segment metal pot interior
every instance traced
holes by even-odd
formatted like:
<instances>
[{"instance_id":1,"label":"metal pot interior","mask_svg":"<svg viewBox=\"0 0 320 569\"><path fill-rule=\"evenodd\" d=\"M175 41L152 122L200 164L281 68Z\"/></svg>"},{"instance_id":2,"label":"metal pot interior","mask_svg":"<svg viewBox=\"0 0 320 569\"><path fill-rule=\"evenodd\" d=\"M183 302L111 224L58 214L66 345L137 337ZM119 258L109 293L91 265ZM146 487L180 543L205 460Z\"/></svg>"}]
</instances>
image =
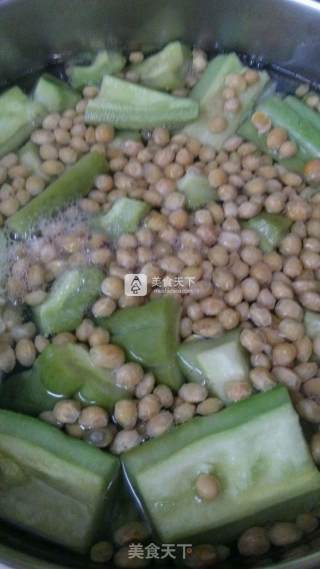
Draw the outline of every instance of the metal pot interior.
<instances>
[{"instance_id":1,"label":"metal pot interior","mask_svg":"<svg viewBox=\"0 0 320 569\"><path fill-rule=\"evenodd\" d=\"M102 47L120 47L126 51L141 48L145 51L151 51L174 39L181 39L190 44L199 46L212 53L219 50L235 50L249 58L257 67L266 66L277 80L280 89L291 90L298 81L305 78L317 84L320 80L319 54L320 4L312 0L211 0L164 0L158 2L146 0L43 0L0 0L0 88L18 80L28 87L32 85L35 74L49 65L55 73L60 74L63 69L61 62L70 55L89 48L97 50ZM0 528L0 561L16 569L59 569L68 568L86 569L97 567L89 561L1 523ZM284 569L310 569L320 567L320 538L319 534L319 551L306 556L301 547L281 552L277 558L267 558L254 562L244 561L234 556L224 564L224 569L232 569L244 567L258 567Z\"/></svg>"}]
</instances>

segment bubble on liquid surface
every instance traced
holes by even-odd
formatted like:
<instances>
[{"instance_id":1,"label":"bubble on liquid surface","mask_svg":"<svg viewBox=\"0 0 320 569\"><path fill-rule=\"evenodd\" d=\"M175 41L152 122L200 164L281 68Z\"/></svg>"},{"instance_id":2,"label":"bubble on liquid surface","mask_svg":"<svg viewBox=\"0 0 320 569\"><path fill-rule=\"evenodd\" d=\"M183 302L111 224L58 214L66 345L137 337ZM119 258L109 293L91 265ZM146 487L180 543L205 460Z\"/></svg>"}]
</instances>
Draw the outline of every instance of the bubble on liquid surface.
<instances>
[{"instance_id":1,"label":"bubble on liquid surface","mask_svg":"<svg viewBox=\"0 0 320 569\"><path fill-rule=\"evenodd\" d=\"M7 240L4 263L2 263L3 287L5 291L6 286L6 282L9 277L14 276L21 280L27 290L28 286L27 277L29 267L36 263L45 266L42 262L41 255L44 247L48 245L54 245L57 251L57 258L63 260L67 260L72 253L63 250L61 246L63 239L69 236L78 236L81 241L80 252L84 254L85 263L90 263L89 254L89 240L92 234L89 225L89 216L80 209L78 205L74 204L69 207L65 210L55 215L44 219L40 222L37 233L30 236L23 241L17 240L7 233L5 236ZM11 298L12 301L19 302L19 298ZM50 280L44 284L45 288L50 284ZM0 250L0 261L2 260Z\"/></svg>"}]
</instances>

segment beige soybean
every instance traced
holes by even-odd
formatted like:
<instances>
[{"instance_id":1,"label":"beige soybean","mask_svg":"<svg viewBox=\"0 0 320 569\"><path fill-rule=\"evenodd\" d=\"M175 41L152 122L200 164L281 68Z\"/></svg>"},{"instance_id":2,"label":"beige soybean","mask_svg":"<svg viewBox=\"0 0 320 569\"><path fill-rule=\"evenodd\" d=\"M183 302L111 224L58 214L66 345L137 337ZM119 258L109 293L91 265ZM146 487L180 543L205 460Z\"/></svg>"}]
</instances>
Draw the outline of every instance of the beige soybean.
<instances>
[{"instance_id":1,"label":"beige soybean","mask_svg":"<svg viewBox=\"0 0 320 569\"><path fill-rule=\"evenodd\" d=\"M310 399L301 399L297 404L296 408L298 412L303 418L312 423L316 424L320 424L320 405L314 401Z\"/></svg>"},{"instance_id":2,"label":"beige soybean","mask_svg":"<svg viewBox=\"0 0 320 569\"><path fill-rule=\"evenodd\" d=\"M287 522L279 522L274 524L271 528L269 532L269 537L271 544L280 547L291 545L299 541L302 537L302 532L300 528L295 524Z\"/></svg>"},{"instance_id":3,"label":"beige soybean","mask_svg":"<svg viewBox=\"0 0 320 569\"><path fill-rule=\"evenodd\" d=\"M303 382L313 378L317 374L318 368L317 364L314 362L305 362L299 364L295 366L294 370L299 376L302 381Z\"/></svg>"},{"instance_id":4,"label":"beige soybean","mask_svg":"<svg viewBox=\"0 0 320 569\"><path fill-rule=\"evenodd\" d=\"M307 362L311 358L312 354L312 348L313 350L312 342L310 338L306 336L304 336L304 337L298 340L295 344L297 352L297 356L296 357L297 361L304 363Z\"/></svg>"},{"instance_id":5,"label":"beige soybean","mask_svg":"<svg viewBox=\"0 0 320 569\"><path fill-rule=\"evenodd\" d=\"M16 358L14 350L8 345L4 343L0 343L0 371L3 372L8 373L14 369L16 362Z\"/></svg>"},{"instance_id":6,"label":"beige soybean","mask_svg":"<svg viewBox=\"0 0 320 569\"><path fill-rule=\"evenodd\" d=\"M309 397L318 400L320 396L320 377L314 377L304 383L303 388L304 392L308 398Z\"/></svg>"},{"instance_id":7,"label":"beige soybean","mask_svg":"<svg viewBox=\"0 0 320 569\"><path fill-rule=\"evenodd\" d=\"M298 391L301 386L301 382L300 378L297 373L296 373L291 369L287 367L281 366L277 366L272 368L272 373L276 380L287 387L290 390L294 391Z\"/></svg>"},{"instance_id":8,"label":"beige soybean","mask_svg":"<svg viewBox=\"0 0 320 569\"><path fill-rule=\"evenodd\" d=\"M34 344L30 339L26 338L21 338L18 342L15 349L17 361L24 367L30 367L33 363L36 357L36 350Z\"/></svg>"},{"instance_id":9,"label":"beige soybean","mask_svg":"<svg viewBox=\"0 0 320 569\"><path fill-rule=\"evenodd\" d=\"M155 378L153 374L152 373L148 373L144 375L144 376L141 380L137 385L135 391L135 396L139 399L141 399L150 394L151 394L154 389L155 383Z\"/></svg>"},{"instance_id":10,"label":"beige soybean","mask_svg":"<svg viewBox=\"0 0 320 569\"><path fill-rule=\"evenodd\" d=\"M108 424L108 413L102 408L96 405L92 405L83 409L82 410L79 417L78 422L81 428L85 429L98 429L106 427Z\"/></svg>"},{"instance_id":11,"label":"beige soybean","mask_svg":"<svg viewBox=\"0 0 320 569\"><path fill-rule=\"evenodd\" d=\"M93 363L99 367L110 369L114 369L118 368L124 364L125 356L123 350L119 347L115 345L109 344L103 344L91 348L90 353Z\"/></svg>"},{"instance_id":12,"label":"beige soybean","mask_svg":"<svg viewBox=\"0 0 320 569\"><path fill-rule=\"evenodd\" d=\"M215 566L217 562L220 557L223 546L215 546L208 544L201 545L197 545L192 547L192 551L186 560L185 563L186 566L192 568L198 568L211 567ZM224 549L223 553L226 555L226 551Z\"/></svg>"},{"instance_id":13,"label":"beige soybean","mask_svg":"<svg viewBox=\"0 0 320 569\"><path fill-rule=\"evenodd\" d=\"M304 335L304 328L303 324L293 319L285 318L279 324L279 330L282 336L286 339L291 341L295 341L301 339Z\"/></svg>"},{"instance_id":14,"label":"beige soybean","mask_svg":"<svg viewBox=\"0 0 320 569\"><path fill-rule=\"evenodd\" d=\"M114 438L115 432L112 426L98 429L93 429L89 430L84 433L84 440L88 443L99 448L105 448L109 446L112 442Z\"/></svg>"},{"instance_id":15,"label":"beige soybean","mask_svg":"<svg viewBox=\"0 0 320 569\"><path fill-rule=\"evenodd\" d=\"M132 429L136 424L138 418L138 414L137 405L135 401L131 400L126 400L124 399L119 401L115 404L114 411L114 417L116 421L122 428L127 429Z\"/></svg>"},{"instance_id":16,"label":"beige soybean","mask_svg":"<svg viewBox=\"0 0 320 569\"><path fill-rule=\"evenodd\" d=\"M193 418L194 415L197 407L191 403L184 402L175 407L173 414L175 423L180 424L184 423L188 421Z\"/></svg>"},{"instance_id":17,"label":"beige soybean","mask_svg":"<svg viewBox=\"0 0 320 569\"><path fill-rule=\"evenodd\" d=\"M75 423L78 419L80 415L81 409L80 403L76 401L72 400L63 400L57 402L54 407L53 412L54 415L57 420L58 421L64 424L71 424Z\"/></svg>"},{"instance_id":18,"label":"beige soybean","mask_svg":"<svg viewBox=\"0 0 320 569\"><path fill-rule=\"evenodd\" d=\"M50 424L59 428L61 428L63 427L63 423L59 422L52 411L44 411L40 413L39 418L40 419Z\"/></svg>"},{"instance_id":19,"label":"beige soybean","mask_svg":"<svg viewBox=\"0 0 320 569\"><path fill-rule=\"evenodd\" d=\"M101 541L96 543L91 547L90 554L90 559L95 563L105 563L111 560L113 555L113 544L107 541Z\"/></svg>"},{"instance_id":20,"label":"beige soybean","mask_svg":"<svg viewBox=\"0 0 320 569\"><path fill-rule=\"evenodd\" d=\"M173 405L174 399L173 394L171 390L168 386L164 385L159 385L154 389L153 393L159 400L162 408L169 408Z\"/></svg>"},{"instance_id":21,"label":"beige soybean","mask_svg":"<svg viewBox=\"0 0 320 569\"><path fill-rule=\"evenodd\" d=\"M241 555L246 556L261 556L268 552L270 548L270 541L266 530L262 527L254 527L245 531L241 536L238 541L238 549Z\"/></svg>"},{"instance_id":22,"label":"beige soybean","mask_svg":"<svg viewBox=\"0 0 320 569\"><path fill-rule=\"evenodd\" d=\"M158 398L153 394L149 394L142 398L138 403L138 415L140 420L145 421L149 421L153 417L159 413L161 408L161 404Z\"/></svg>"},{"instance_id":23,"label":"beige soybean","mask_svg":"<svg viewBox=\"0 0 320 569\"><path fill-rule=\"evenodd\" d=\"M235 402L240 401L246 399L250 397L252 393L252 386L246 381L230 381L225 387L225 394L228 400Z\"/></svg>"},{"instance_id":24,"label":"beige soybean","mask_svg":"<svg viewBox=\"0 0 320 569\"><path fill-rule=\"evenodd\" d=\"M280 318L289 318L301 321L303 318L303 310L301 306L296 301L287 298L279 300L275 307L275 311L276 315Z\"/></svg>"},{"instance_id":25,"label":"beige soybean","mask_svg":"<svg viewBox=\"0 0 320 569\"><path fill-rule=\"evenodd\" d=\"M65 426L65 430L68 435L78 439L80 439L84 438L84 434L85 434L83 430L78 423L73 423L75 424L66 424Z\"/></svg>"},{"instance_id":26,"label":"beige soybean","mask_svg":"<svg viewBox=\"0 0 320 569\"><path fill-rule=\"evenodd\" d=\"M206 502L211 502L216 499L220 492L220 486L219 481L217 477L211 474L200 474L196 481L196 492L199 498Z\"/></svg>"},{"instance_id":27,"label":"beige soybean","mask_svg":"<svg viewBox=\"0 0 320 569\"><path fill-rule=\"evenodd\" d=\"M150 438L154 438L163 434L168 431L171 427L173 423L173 417L171 413L167 411L161 411L160 413L152 417L147 424L147 431L146 429L147 434Z\"/></svg>"},{"instance_id":28,"label":"beige soybean","mask_svg":"<svg viewBox=\"0 0 320 569\"><path fill-rule=\"evenodd\" d=\"M146 567L151 563L148 559L137 557L133 557L128 547L121 547L115 554L113 558L113 562L117 568L130 569L138 569Z\"/></svg>"},{"instance_id":29,"label":"beige soybean","mask_svg":"<svg viewBox=\"0 0 320 569\"><path fill-rule=\"evenodd\" d=\"M115 311L117 306L115 301L112 298L108 297L104 297L96 301L92 307L92 312L95 318L104 317L112 316L110 315Z\"/></svg>"},{"instance_id":30,"label":"beige soybean","mask_svg":"<svg viewBox=\"0 0 320 569\"><path fill-rule=\"evenodd\" d=\"M262 367L256 367L250 371L250 380L255 389L259 391L267 391L274 388L277 385L273 378L271 373L266 368Z\"/></svg>"},{"instance_id":31,"label":"beige soybean","mask_svg":"<svg viewBox=\"0 0 320 569\"><path fill-rule=\"evenodd\" d=\"M123 546L134 541L138 541L143 542L148 536L148 530L146 525L139 521L132 521L120 526L113 534L113 540L117 546Z\"/></svg>"},{"instance_id":32,"label":"beige soybean","mask_svg":"<svg viewBox=\"0 0 320 569\"><path fill-rule=\"evenodd\" d=\"M77 339L81 342L86 342L90 339L89 338L94 331L95 327L92 321L88 319L84 319L77 329L76 330L76 335Z\"/></svg>"},{"instance_id":33,"label":"beige soybean","mask_svg":"<svg viewBox=\"0 0 320 569\"><path fill-rule=\"evenodd\" d=\"M205 416L208 415L215 413L221 410L224 406L223 402L219 399L214 397L211 397L206 399L202 402L198 404L196 410L197 414Z\"/></svg>"},{"instance_id":34,"label":"beige soybean","mask_svg":"<svg viewBox=\"0 0 320 569\"><path fill-rule=\"evenodd\" d=\"M62 346L69 343L76 343L76 338L74 334L67 332L63 332L59 334L57 334L54 338L53 336L52 342L53 344Z\"/></svg>"},{"instance_id":35,"label":"beige soybean","mask_svg":"<svg viewBox=\"0 0 320 569\"><path fill-rule=\"evenodd\" d=\"M189 403L196 403L194 404L200 403L205 400L208 394L207 388L205 386L195 383L185 383L179 390L179 396L185 401Z\"/></svg>"},{"instance_id":36,"label":"beige soybean","mask_svg":"<svg viewBox=\"0 0 320 569\"><path fill-rule=\"evenodd\" d=\"M127 363L120 366L116 371L116 384L121 387L127 388L129 392L133 393L144 377L144 372L141 366L137 363Z\"/></svg>"},{"instance_id":37,"label":"beige soybean","mask_svg":"<svg viewBox=\"0 0 320 569\"><path fill-rule=\"evenodd\" d=\"M208 317L206 318L202 318L194 322L192 329L195 334L206 337L213 337L217 336L221 334L223 330L223 328L221 324L217 318L212 318Z\"/></svg>"},{"instance_id":38,"label":"beige soybean","mask_svg":"<svg viewBox=\"0 0 320 569\"><path fill-rule=\"evenodd\" d=\"M287 366L292 364L295 359L297 353L296 349L294 345L288 342L283 342L274 346L272 354L273 363L277 366Z\"/></svg>"},{"instance_id":39,"label":"beige soybean","mask_svg":"<svg viewBox=\"0 0 320 569\"><path fill-rule=\"evenodd\" d=\"M265 349L266 341L262 333L258 330L243 329L241 333L240 338L241 344L251 353L256 354L261 352Z\"/></svg>"},{"instance_id":40,"label":"beige soybean","mask_svg":"<svg viewBox=\"0 0 320 569\"><path fill-rule=\"evenodd\" d=\"M317 517L310 513L305 513L298 515L296 519L296 524L299 529L305 534L309 534L315 531L318 527L319 523Z\"/></svg>"},{"instance_id":41,"label":"beige soybean","mask_svg":"<svg viewBox=\"0 0 320 569\"><path fill-rule=\"evenodd\" d=\"M138 445L141 441L140 435L136 429L130 430L123 430L118 433L115 437L112 444L111 449L113 453L118 455L131 449Z\"/></svg>"}]
</instances>

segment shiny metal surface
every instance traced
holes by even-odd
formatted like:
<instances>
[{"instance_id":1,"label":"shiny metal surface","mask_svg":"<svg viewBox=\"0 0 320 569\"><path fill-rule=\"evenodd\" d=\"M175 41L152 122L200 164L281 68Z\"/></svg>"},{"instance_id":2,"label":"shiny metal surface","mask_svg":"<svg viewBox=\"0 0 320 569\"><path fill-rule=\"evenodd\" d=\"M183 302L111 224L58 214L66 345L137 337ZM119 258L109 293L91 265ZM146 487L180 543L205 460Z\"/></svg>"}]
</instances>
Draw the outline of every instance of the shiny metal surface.
<instances>
[{"instance_id":1,"label":"shiny metal surface","mask_svg":"<svg viewBox=\"0 0 320 569\"><path fill-rule=\"evenodd\" d=\"M97 48L105 44L130 48L143 46L151 49L163 44L171 39L182 38L189 43L198 44L210 50L216 46L248 52L267 61L276 62L287 69L315 81L320 80L318 63L320 54L319 34L320 24L320 5L312 0L15 0L0 0L0 82L10 80L33 69L44 65L49 55L68 54L89 46Z\"/></svg>"},{"instance_id":2,"label":"shiny metal surface","mask_svg":"<svg viewBox=\"0 0 320 569\"><path fill-rule=\"evenodd\" d=\"M47 64L49 60L57 59L88 48L98 49L105 45L127 49L142 48L152 50L173 39L182 39L190 44L195 44L211 51L218 48L250 53L256 60L275 64L298 76L320 83L320 4L312 0L0 0L0 86L12 81L16 78L39 69ZM13 544L0 545L0 561L16 569L65 569L69 567L88 568L88 564L75 560L67 561L59 554L47 554L43 545L39 546L39 556L48 560L44 561L34 555L35 547L29 546L28 540L16 539ZM320 569L320 551L306 557L279 563L270 561L263 565L266 569ZM226 568L236 569L231 562Z\"/></svg>"}]
</instances>

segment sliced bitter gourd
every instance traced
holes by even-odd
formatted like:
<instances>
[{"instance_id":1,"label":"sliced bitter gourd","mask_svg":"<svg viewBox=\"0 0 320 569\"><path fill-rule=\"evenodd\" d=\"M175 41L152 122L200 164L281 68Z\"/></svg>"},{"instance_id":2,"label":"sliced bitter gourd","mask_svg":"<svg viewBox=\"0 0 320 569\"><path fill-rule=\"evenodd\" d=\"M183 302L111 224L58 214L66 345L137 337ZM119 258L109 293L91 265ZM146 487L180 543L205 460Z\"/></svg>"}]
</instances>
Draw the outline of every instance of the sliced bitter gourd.
<instances>
[{"instance_id":1,"label":"sliced bitter gourd","mask_svg":"<svg viewBox=\"0 0 320 569\"><path fill-rule=\"evenodd\" d=\"M19 87L14 87L4 92L0 97L0 158L6 154L15 150L25 142L31 133L41 122L45 114L45 110L43 106L37 102L29 99Z\"/></svg>"},{"instance_id":2,"label":"sliced bitter gourd","mask_svg":"<svg viewBox=\"0 0 320 569\"><path fill-rule=\"evenodd\" d=\"M210 185L208 181L208 177L192 167L187 170L185 175L177 182L177 189L185 194L188 208L192 210L200 208L215 200L217 197L216 191Z\"/></svg>"},{"instance_id":3,"label":"sliced bitter gourd","mask_svg":"<svg viewBox=\"0 0 320 569\"><path fill-rule=\"evenodd\" d=\"M259 150L269 155L280 164L289 170L297 172L303 172L305 163L311 158L302 148L298 148L297 153L292 157L284 159L280 159L279 152L276 151L269 148L267 144L267 135L259 133L250 120L246 120L239 128L238 133L240 136L256 145Z\"/></svg>"},{"instance_id":4,"label":"sliced bitter gourd","mask_svg":"<svg viewBox=\"0 0 320 569\"><path fill-rule=\"evenodd\" d=\"M194 122L184 128L185 133L200 140L204 144L212 145L215 149L220 149L228 138L235 133L238 128L250 112L258 98L269 81L269 75L265 72L260 72L258 81L252 85L247 86L245 90L237 94L240 102L240 107L238 111L234 112L226 112L224 109L225 101L223 94L226 78L233 73L240 74L244 72L245 68L241 63L236 54L232 53L228 55L219 55L212 60L207 67L201 78L191 92L191 97L198 101L200 106L200 111L199 118ZM226 128L220 133L210 131L210 122L215 117L223 117L226 121Z\"/></svg>"},{"instance_id":5,"label":"sliced bitter gourd","mask_svg":"<svg viewBox=\"0 0 320 569\"><path fill-rule=\"evenodd\" d=\"M320 135L317 126L300 114L285 101L276 95L265 100L259 106L259 110L269 116L274 126L279 126L285 128L292 139L296 141L299 148L301 147L310 157L320 157Z\"/></svg>"},{"instance_id":6,"label":"sliced bitter gourd","mask_svg":"<svg viewBox=\"0 0 320 569\"><path fill-rule=\"evenodd\" d=\"M113 148L117 148L124 149L126 145L126 143L131 141L138 142L142 142L141 134L137 131L133 130L126 130L128 131L123 130L116 133L116 135L110 144Z\"/></svg>"},{"instance_id":7,"label":"sliced bitter gourd","mask_svg":"<svg viewBox=\"0 0 320 569\"><path fill-rule=\"evenodd\" d=\"M299 172L303 172L305 164L309 161L320 156L320 139L319 130L320 120L317 114L296 98L291 96L284 99L278 96L272 96L262 101L256 110L270 118L273 127L282 127L287 131L289 139L297 143L297 153L289 159L281 159L281 153L268 149L267 140L267 134L259 134L257 130L249 120L241 126L238 133L245 138L255 143L263 152L267 152L277 161L288 169L292 169Z\"/></svg>"},{"instance_id":8,"label":"sliced bitter gourd","mask_svg":"<svg viewBox=\"0 0 320 569\"><path fill-rule=\"evenodd\" d=\"M260 235L260 247L266 254L277 247L289 230L292 222L288 217L278 214L272 214L264 212L242 223L244 227L255 230Z\"/></svg>"},{"instance_id":9,"label":"sliced bitter gourd","mask_svg":"<svg viewBox=\"0 0 320 569\"><path fill-rule=\"evenodd\" d=\"M293 407L287 392L282 386L252 397L214 415L195 419L154 440L147 442L123 455L123 464L134 491L145 508L145 512L155 528L162 543L224 543L236 537L248 527L269 523L275 520L292 520L300 512L307 511L318 504L320 493L320 475L312 460L299 423L299 419ZM199 499L196 492L196 482L199 474L212 474L219 479L220 492L213 502Z\"/></svg>"},{"instance_id":10,"label":"sliced bitter gourd","mask_svg":"<svg viewBox=\"0 0 320 569\"><path fill-rule=\"evenodd\" d=\"M305 103L296 97L289 95L284 99L285 103L289 105L303 120L306 120L319 130L320 128L320 112L313 109Z\"/></svg>"},{"instance_id":11,"label":"sliced bitter gourd","mask_svg":"<svg viewBox=\"0 0 320 569\"><path fill-rule=\"evenodd\" d=\"M65 82L49 74L44 74L39 79L35 88L34 95L34 100L41 104L50 112L62 112L68 109L75 107L81 96L75 91Z\"/></svg>"},{"instance_id":12,"label":"sliced bitter gourd","mask_svg":"<svg viewBox=\"0 0 320 569\"><path fill-rule=\"evenodd\" d=\"M85 121L90 124L109 123L121 129L139 129L151 127L181 125L196 119L199 111L199 106L197 102L189 98L176 97L111 76L105 76L98 97L90 100L85 111Z\"/></svg>"},{"instance_id":13,"label":"sliced bitter gourd","mask_svg":"<svg viewBox=\"0 0 320 569\"><path fill-rule=\"evenodd\" d=\"M167 44L160 52L146 58L142 63L132 65L131 68L137 75L140 80L144 85L157 89L169 91L183 86L188 65L191 61L192 57L191 50L178 41Z\"/></svg>"},{"instance_id":14,"label":"sliced bitter gourd","mask_svg":"<svg viewBox=\"0 0 320 569\"><path fill-rule=\"evenodd\" d=\"M124 233L132 233L136 231L141 221L150 209L150 206L144 201L124 197L118 199L113 205L110 211L106 213L95 217L92 221L92 226L105 232L110 238L115 239Z\"/></svg>"},{"instance_id":15,"label":"sliced bitter gourd","mask_svg":"<svg viewBox=\"0 0 320 569\"><path fill-rule=\"evenodd\" d=\"M23 371L5 378L0 385L0 407L29 415L38 416L41 412L51 410L54 406L58 399L64 396L54 395L45 388L41 381L36 365L34 365L32 369Z\"/></svg>"},{"instance_id":16,"label":"sliced bitter gourd","mask_svg":"<svg viewBox=\"0 0 320 569\"><path fill-rule=\"evenodd\" d=\"M71 269L62 274L54 283L45 301L41 304L35 307L33 311L34 318L39 328L44 335L56 334L62 332L75 330L80 323L86 311L99 295L101 283L104 277L103 273L95 267L84 266L75 269Z\"/></svg>"},{"instance_id":17,"label":"sliced bitter gourd","mask_svg":"<svg viewBox=\"0 0 320 569\"><path fill-rule=\"evenodd\" d=\"M49 185L46 189L10 218L7 223L9 230L18 235L25 236L31 233L37 229L41 221L56 214L60 210L76 200L88 194L96 176L107 171L107 163L105 159L102 155L95 152L92 152L79 160L75 165L71 167L56 180Z\"/></svg>"},{"instance_id":18,"label":"sliced bitter gourd","mask_svg":"<svg viewBox=\"0 0 320 569\"><path fill-rule=\"evenodd\" d=\"M173 297L165 296L158 299L153 300L140 307L125 308L117 312L109 318L100 320L100 324L110 330L114 343L118 344L125 349L129 358L140 363L154 373L158 381L166 384L174 389L178 389L182 382L182 375L179 368L176 355L178 344L178 336L181 308Z\"/></svg>"},{"instance_id":19,"label":"sliced bitter gourd","mask_svg":"<svg viewBox=\"0 0 320 569\"><path fill-rule=\"evenodd\" d=\"M36 176L43 177L45 180L46 176L41 167L42 163L39 152L39 147L29 140L19 151L18 153L20 161L30 172Z\"/></svg>"},{"instance_id":20,"label":"sliced bitter gourd","mask_svg":"<svg viewBox=\"0 0 320 569\"><path fill-rule=\"evenodd\" d=\"M67 344L63 346L51 345L47 347L40 355L36 361L35 368L40 378L42 384L48 392L56 397L77 397L84 405L97 404L103 407L111 410L117 401L124 398L130 398L130 395L125 388L117 385L115 375L109 370L103 369L95 366L89 353L79 345Z\"/></svg>"},{"instance_id":21,"label":"sliced bitter gourd","mask_svg":"<svg viewBox=\"0 0 320 569\"><path fill-rule=\"evenodd\" d=\"M82 441L67 436L56 428L40 420L0 409L0 517L3 519L43 538L81 553L86 553L96 539L101 525L106 514L111 514L113 494L119 471L118 460L108 453L104 453Z\"/></svg>"},{"instance_id":22,"label":"sliced bitter gourd","mask_svg":"<svg viewBox=\"0 0 320 569\"><path fill-rule=\"evenodd\" d=\"M115 376L112 372L95 366L89 353L82 346L71 344L59 345L49 344L36 360L32 368L19 374L10 376L4 380L0 386L0 407L36 416L44 411L51 410L59 399L68 398L76 398L81 401L83 405L97 404L111 411L117 401L124 398L130 398L130 393L124 388L117 385Z\"/></svg>"},{"instance_id":23,"label":"sliced bitter gourd","mask_svg":"<svg viewBox=\"0 0 320 569\"><path fill-rule=\"evenodd\" d=\"M125 57L121 53L116 51L105 50L96 54L96 55L88 65L84 64L79 64L75 61L71 61L65 69L71 85L76 89L81 89L87 85L99 85L105 74L111 75L119 72L124 68L126 61Z\"/></svg>"},{"instance_id":24,"label":"sliced bitter gourd","mask_svg":"<svg viewBox=\"0 0 320 569\"><path fill-rule=\"evenodd\" d=\"M232 382L237 382L248 381L250 368L248 355L241 345L240 340L240 330L235 330L224 334L220 337L213 339L203 339L188 341L182 344L178 351L178 358L183 374L191 381L195 381L206 385L210 393L217 396L226 403L230 403L227 393L228 391L228 385Z\"/></svg>"}]
</instances>

